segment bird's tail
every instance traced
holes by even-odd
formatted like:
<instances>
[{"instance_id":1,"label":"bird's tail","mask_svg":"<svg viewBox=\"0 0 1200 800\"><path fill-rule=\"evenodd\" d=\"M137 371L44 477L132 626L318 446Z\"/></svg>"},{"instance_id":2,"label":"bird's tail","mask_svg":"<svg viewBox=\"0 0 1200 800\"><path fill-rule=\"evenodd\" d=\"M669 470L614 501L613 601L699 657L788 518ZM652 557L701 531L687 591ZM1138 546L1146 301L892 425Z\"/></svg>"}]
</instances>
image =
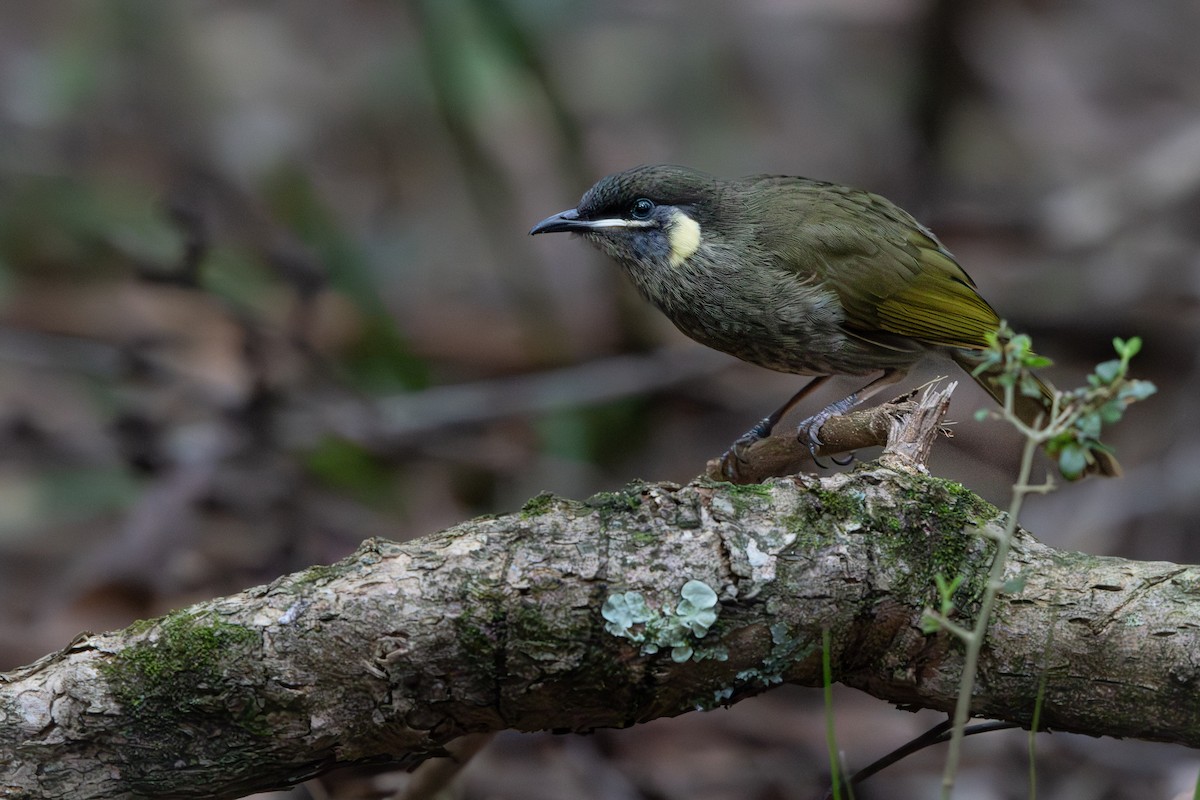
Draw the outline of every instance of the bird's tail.
<instances>
[{"instance_id":1,"label":"bird's tail","mask_svg":"<svg viewBox=\"0 0 1200 800\"><path fill-rule=\"evenodd\" d=\"M1014 413L1024 423L1032 426L1037 422L1039 415L1044 417L1049 414L1053 397L1052 390L1035 374L1033 378L1040 392L1039 397L1032 397L1019 392L1014 392ZM980 363L978 355L972 351L964 350L956 350L951 353L953 359L976 380L979 385L1000 404L1004 404L1004 389L995 379L1000 373L999 368L985 371L975 374ZM1089 460L1083 475L1097 474L1107 477L1119 477L1122 472L1120 465L1112 454L1106 451L1096 450L1089 452Z\"/></svg>"}]
</instances>

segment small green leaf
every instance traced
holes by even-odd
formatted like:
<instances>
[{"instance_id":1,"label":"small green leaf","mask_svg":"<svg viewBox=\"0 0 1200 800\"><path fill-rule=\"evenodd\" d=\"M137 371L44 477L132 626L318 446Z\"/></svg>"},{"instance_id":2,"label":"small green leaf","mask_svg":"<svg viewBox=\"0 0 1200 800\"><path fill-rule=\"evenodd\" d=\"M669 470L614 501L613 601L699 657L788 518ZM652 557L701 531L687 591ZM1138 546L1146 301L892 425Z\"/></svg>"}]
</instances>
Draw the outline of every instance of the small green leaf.
<instances>
[{"instance_id":1,"label":"small green leaf","mask_svg":"<svg viewBox=\"0 0 1200 800\"><path fill-rule=\"evenodd\" d=\"M1114 399L1104 404L1097 412L1105 424L1113 424L1119 421L1123 415L1125 404L1118 399Z\"/></svg>"},{"instance_id":2,"label":"small green leaf","mask_svg":"<svg viewBox=\"0 0 1200 800\"><path fill-rule=\"evenodd\" d=\"M1050 358L1032 353L1023 359L1023 365L1031 369L1038 369L1051 366L1053 362Z\"/></svg>"},{"instance_id":3,"label":"small green leaf","mask_svg":"<svg viewBox=\"0 0 1200 800\"><path fill-rule=\"evenodd\" d=\"M1152 382L1143 380L1131 380L1124 385L1119 394L1119 398L1134 401L1144 400L1157 392L1157 388Z\"/></svg>"},{"instance_id":4,"label":"small green leaf","mask_svg":"<svg viewBox=\"0 0 1200 800\"><path fill-rule=\"evenodd\" d=\"M1075 479L1081 476L1087 466L1086 451L1080 444L1072 443L1063 447L1058 456L1060 473L1068 479Z\"/></svg>"},{"instance_id":5,"label":"small green leaf","mask_svg":"<svg viewBox=\"0 0 1200 800\"><path fill-rule=\"evenodd\" d=\"M953 596L964 580L964 576L959 575L948 581L940 572L934 575L936 587L940 598L940 612L943 617L947 617L956 609L953 600Z\"/></svg>"},{"instance_id":6,"label":"small green leaf","mask_svg":"<svg viewBox=\"0 0 1200 800\"><path fill-rule=\"evenodd\" d=\"M1126 361L1132 359L1141 349L1142 345L1142 341L1140 337L1135 336L1126 341L1120 337L1115 337L1113 343L1115 351Z\"/></svg>"},{"instance_id":7,"label":"small green leaf","mask_svg":"<svg viewBox=\"0 0 1200 800\"><path fill-rule=\"evenodd\" d=\"M1080 436L1086 439L1098 439L1100 435L1102 426L1101 414L1097 413L1087 413L1081 415L1074 424L1074 428L1079 432Z\"/></svg>"},{"instance_id":8,"label":"small green leaf","mask_svg":"<svg viewBox=\"0 0 1200 800\"><path fill-rule=\"evenodd\" d=\"M960 586L964 578L962 575L955 576L952 580L947 580L944 575L937 572L934 576L935 584L940 596L944 598L951 596Z\"/></svg>"},{"instance_id":9,"label":"small green leaf","mask_svg":"<svg viewBox=\"0 0 1200 800\"><path fill-rule=\"evenodd\" d=\"M978 364L971 372L972 377L978 377L991 369L1000 363L1000 359L999 355L993 352L986 352L983 356Z\"/></svg>"},{"instance_id":10,"label":"small green leaf","mask_svg":"<svg viewBox=\"0 0 1200 800\"><path fill-rule=\"evenodd\" d=\"M1100 363L1096 366L1094 373L1103 384L1107 385L1111 384L1121 376L1124 369L1122 362L1117 360L1111 360Z\"/></svg>"},{"instance_id":11,"label":"small green leaf","mask_svg":"<svg viewBox=\"0 0 1200 800\"><path fill-rule=\"evenodd\" d=\"M1027 397L1040 398L1042 393L1040 385L1036 378L1030 373L1024 373L1021 375L1020 386L1021 394Z\"/></svg>"}]
</instances>

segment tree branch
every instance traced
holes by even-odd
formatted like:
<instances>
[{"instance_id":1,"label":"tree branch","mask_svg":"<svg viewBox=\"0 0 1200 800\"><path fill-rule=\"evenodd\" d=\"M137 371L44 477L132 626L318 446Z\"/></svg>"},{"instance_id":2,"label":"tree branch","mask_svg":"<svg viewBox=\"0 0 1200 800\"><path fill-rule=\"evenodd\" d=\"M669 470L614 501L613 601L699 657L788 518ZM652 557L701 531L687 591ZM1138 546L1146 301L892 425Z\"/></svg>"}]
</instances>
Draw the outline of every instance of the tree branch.
<instances>
[{"instance_id":1,"label":"tree branch","mask_svg":"<svg viewBox=\"0 0 1200 800\"><path fill-rule=\"evenodd\" d=\"M877 446L886 447L882 462L898 467L923 469L933 442L938 434L950 435L949 430L940 425L958 382L951 382L940 390L928 385L923 393L919 387L887 403L856 410L851 413L830 418L819 431L822 444L813 451L788 426L779 425L776 432L747 448L740 459L730 453L707 462L705 475L713 480L727 480L740 485L760 483L769 478L794 474L811 466L815 456L827 457Z\"/></svg>"},{"instance_id":2,"label":"tree branch","mask_svg":"<svg viewBox=\"0 0 1200 800\"><path fill-rule=\"evenodd\" d=\"M226 798L297 782L344 764L386 761L415 766L464 733L506 729L576 731L625 725L738 701L783 682L820 686L822 631L833 631L832 660L836 680L905 707L952 708L961 675L961 646L947 633L923 634L920 617L937 599L934 575L965 576L955 598L959 621L971 618L1003 520L999 511L956 484L877 465L825 478L798 476L747 488L701 480L685 486L645 483L578 502L542 494L518 513L474 520L405 544L371 539L347 559L112 633L82 636L61 651L0 678L0 795L24 798L150 796ZM1041 723L1052 729L1200 745L1200 707L1194 702L1200 622L1194 609L1200 569L1056 551L1020 532L1005 576L1014 588L1001 596L983 655L973 709L975 715L1029 724L1040 679L1046 677ZM680 590L701 583L715 591L715 620L705 624L703 591L685 606Z\"/></svg>"}]
</instances>

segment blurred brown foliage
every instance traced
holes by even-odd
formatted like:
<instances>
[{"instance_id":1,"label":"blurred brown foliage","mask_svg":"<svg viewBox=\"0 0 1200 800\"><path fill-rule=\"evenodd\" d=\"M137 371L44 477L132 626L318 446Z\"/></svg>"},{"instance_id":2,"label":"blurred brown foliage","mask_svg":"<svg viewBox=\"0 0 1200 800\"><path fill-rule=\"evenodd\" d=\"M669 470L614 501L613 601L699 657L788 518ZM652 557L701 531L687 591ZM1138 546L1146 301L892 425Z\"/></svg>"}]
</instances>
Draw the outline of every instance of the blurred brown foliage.
<instances>
[{"instance_id":1,"label":"blurred brown foliage","mask_svg":"<svg viewBox=\"0 0 1200 800\"><path fill-rule=\"evenodd\" d=\"M1195 562L1200 473L1198 302L1200 288L1200 6L1193 1L878 0L579 2L575 0L414 0L407 2L63 0L0 5L0 604L0 668L16 666L64 644L80 629L105 629L345 555L365 536L414 537L474 514L513 508L541 489L579 497L636 478L686 480L798 383L700 351L639 302L614 268L577 242L526 238L530 223L572 204L598 175L639 163L680 162L725 175L780 171L864 186L897 200L939 232L998 310L1057 362L1048 377L1069 386L1110 351L1113 335L1145 337L1137 375L1156 381L1161 393L1111 434L1128 476L1067 487L1031 506L1025 524L1055 546ZM466 797L793 797L817 791L823 771L820 712L809 693L780 691L740 708L581 740L511 736L471 768ZM1054 738L1044 745L1046 797L1165 797L1194 779L1171 748ZM983 394L958 395L959 436L936 450L933 468L1002 503L1019 448L1015 434L970 420ZM860 767L916 730L916 720L845 692L839 701L846 758ZM973 743L960 797L1025 797L1022 763L1023 739ZM860 791L859 797L929 797L937 755ZM371 776L329 782L334 796L370 796L387 782Z\"/></svg>"}]
</instances>

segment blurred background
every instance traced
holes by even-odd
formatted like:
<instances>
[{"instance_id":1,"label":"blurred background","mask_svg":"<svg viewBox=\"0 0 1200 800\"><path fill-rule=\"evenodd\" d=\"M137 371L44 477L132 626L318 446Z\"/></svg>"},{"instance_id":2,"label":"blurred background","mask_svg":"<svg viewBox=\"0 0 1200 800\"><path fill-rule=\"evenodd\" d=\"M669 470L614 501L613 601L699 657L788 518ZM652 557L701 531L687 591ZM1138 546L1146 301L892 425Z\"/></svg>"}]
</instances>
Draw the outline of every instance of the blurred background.
<instances>
[{"instance_id":1,"label":"blurred background","mask_svg":"<svg viewBox=\"0 0 1200 800\"><path fill-rule=\"evenodd\" d=\"M675 161L722 175L792 173L870 188L902 204L940 234L999 312L1057 362L1046 376L1067 388L1110 355L1113 335L1146 339L1134 370L1161 390L1106 436L1127 469L1124 480L1071 485L1028 504L1024 524L1055 547L1191 563L1199 561L1200 200L1200 5L1193 0L924 0L649 0L238 1L62 1L0 4L0 600L0 670L62 647L80 630L105 630L347 555L364 537L414 538L481 513L512 511L542 489L578 498L637 479L688 481L747 427L794 392L800 382L694 346L636 297L617 269L577 239L525 236L533 222L572 205L598 176L637 164ZM470 767L457 796L468 798L817 798L827 773L819 692L786 688L731 708L588 737L506 734ZM1178 747L1057 735L1038 737L1043 798L1172 797L1194 785L1200 757ZM1021 444L1014 433L972 416L988 400L967 381L956 394L957 437L936 447L932 470L1005 504ZM861 767L937 720L843 690L836 701L839 740L850 768ZM1023 733L969 739L959 798L1026 798ZM857 797L920 798L934 795L943 752L936 748L870 781ZM346 770L279 797L387 797L404 776ZM846 379L821 396L821 405L857 387Z\"/></svg>"}]
</instances>

